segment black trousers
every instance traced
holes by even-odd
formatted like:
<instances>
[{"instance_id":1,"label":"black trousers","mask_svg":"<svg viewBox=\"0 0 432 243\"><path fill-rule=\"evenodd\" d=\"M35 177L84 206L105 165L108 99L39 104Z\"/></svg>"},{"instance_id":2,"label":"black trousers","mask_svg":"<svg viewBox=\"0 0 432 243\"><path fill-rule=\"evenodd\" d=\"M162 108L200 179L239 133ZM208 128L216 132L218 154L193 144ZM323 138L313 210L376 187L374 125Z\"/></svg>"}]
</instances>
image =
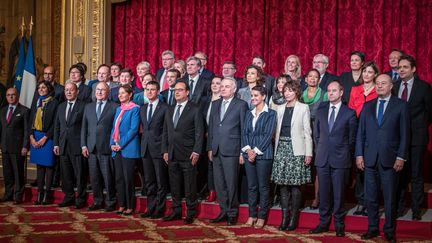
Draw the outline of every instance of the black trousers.
<instances>
[{"instance_id":1,"label":"black trousers","mask_svg":"<svg viewBox=\"0 0 432 243\"><path fill-rule=\"evenodd\" d=\"M118 195L118 200L119 206L128 209L135 209L136 204L136 200L134 182L134 171L136 162L136 158L126 158L121 155L121 153L117 153L114 158L115 176L116 188Z\"/></svg>"},{"instance_id":2,"label":"black trousers","mask_svg":"<svg viewBox=\"0 0 432 243\"><path fill-rule=\"evenodd\" d=\"M62 183L62 190L65 195L64 202L74 201L75 200L77 204L86 203L87 201L87 194L86 190L87 184L88 169L87 160L80 154L72 154L70 146L66 145L65 153L60 156L60 163ZM74 184L77 188L77 195L75 199Z\"/></svg>"},{"instance_id":3,"label":"black trousers","mask_svg":"<svg viewBox=\"0 0 432 243\"><path fill-rule=\"evenodd\" d=\"M88 163L89 161L89 166L90 178L94 199L94 204L98 205L102 205L104 201L103 189L105 188L106 192L105 202L105 206L110 207L115 206L116 202L115 178L114 169L114 163L112 158L110 154L107 155L95 153L97 154L90 153Z\"/></svg>"},{"instance_id":4,"label":"black trousers","mask_svg":"<svg viewBox=\"0 0 432 243\"><path fill-rule=\"evenodd\" d=\"M148 151L142 159L143 166L144 170L145 185L147 189L147 211L151 214L157 212L164 212L165 206L166 197L168 190L168 174L167 165L162 158L153 158Z\"/></svg>"},{"instance_id":5,"label":"black trousers","mask_svg":"<svg viewBox=\"0 0 432 243\"><path fill-rule=\"evenodd\" d=\"M7 152L2 152L3 166L3 172L5 187L5 198L9 198L12 199L15 195L15 200L21 201L23 195L25 182L24 181L24 164L25 158L19 154L11 154Z\"/></svg>"},{"instance_id":6,"label":"black trousers","mask_svg":"<svg viewBox=\"0 0 432 243\"><path fill-rule=\"evenodd\" d=\"M37 180L38 192L40 193L49 192L51 189L51 187L53 179L53 167L45 166L41 165L37 165Z\"/></svg>"},{"instance_id":7,"label":"black trousers","mask_svg":"<svg viewBox=\"0 0 432 243\"><path fill-rule=\"evenodd\" d=\"M197 185L196 181L197 167L192 165L190 160L186 161L176 161L174 157L174 161L169 161L168 166L170 181L171 191L173 203L173 213L181 215L182 209L181 205L182 199L182 184L184 187L184 191L186 200L187 212L187 216L192 217L196 216L197 194Z\"/></svg>"}]
</instances>

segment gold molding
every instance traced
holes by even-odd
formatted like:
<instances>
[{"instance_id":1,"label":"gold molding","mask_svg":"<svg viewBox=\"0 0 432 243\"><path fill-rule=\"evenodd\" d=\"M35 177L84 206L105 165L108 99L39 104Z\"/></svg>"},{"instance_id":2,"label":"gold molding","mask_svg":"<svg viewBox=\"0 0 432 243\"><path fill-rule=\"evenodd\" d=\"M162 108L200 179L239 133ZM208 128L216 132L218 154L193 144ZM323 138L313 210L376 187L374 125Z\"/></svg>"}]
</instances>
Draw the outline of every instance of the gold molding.
<instances>
[{"instance_id":1,"label":"gold molding","mask_svg":"<svg viewBox=\"0 0 432 243\"><path fill-rule=\"evenodd\" d=\"M65 60L66 52L65 54L66 42L66 16L66 0L62 0L61 5L61 39L60 58L60 76L59 80L61 84L64 84L65 82Z\"/></svg>"}]
</instances>

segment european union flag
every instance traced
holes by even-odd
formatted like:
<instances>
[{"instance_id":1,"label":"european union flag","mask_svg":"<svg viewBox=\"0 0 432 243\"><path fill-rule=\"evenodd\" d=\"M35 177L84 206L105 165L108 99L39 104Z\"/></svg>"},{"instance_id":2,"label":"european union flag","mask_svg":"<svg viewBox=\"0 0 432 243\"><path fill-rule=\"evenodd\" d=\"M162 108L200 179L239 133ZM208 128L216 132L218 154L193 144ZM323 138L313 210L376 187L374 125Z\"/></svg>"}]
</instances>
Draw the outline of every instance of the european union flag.
<instances>
[{"instance_id":1,"label":"european union flag","mask_svg":"<svg viewBox=\"0 0 432 243\"><path fill-rule=\"evenodd\" d=\"M24 36L21 38L19 51L18 56L18 60L15 73L15 78L14 85L18 91L19 93L21 89L23 75L25 62L25 50L24 45L25 41Z\"/></svg>"}]
</instances>

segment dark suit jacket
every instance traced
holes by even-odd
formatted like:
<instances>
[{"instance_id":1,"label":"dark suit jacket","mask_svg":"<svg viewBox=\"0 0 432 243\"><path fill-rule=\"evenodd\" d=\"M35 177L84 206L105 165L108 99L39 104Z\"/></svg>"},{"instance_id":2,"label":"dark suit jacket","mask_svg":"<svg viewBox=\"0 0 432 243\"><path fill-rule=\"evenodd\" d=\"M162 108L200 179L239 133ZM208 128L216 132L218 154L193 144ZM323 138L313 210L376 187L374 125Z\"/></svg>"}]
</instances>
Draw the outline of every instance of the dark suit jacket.
<instances>
[{"instance_id":1,"label":"dark suit jacket","mask_svg":"<svg viewBox=\"0 0 432 243\"><path fill-rule=\"evenodd\" d=\"M1 131L0 129L1 137L1 148L3 153L6 152L13 154L21 153L21 148L28 148L29 144L29 134L30 129L28 128L29 124L29 112L30 110L26 107L18 103L13 113L10 122L11 123L7 123L7 113L10 106L4 106L0 111L0 115Z\"/></svg>"},{"instance_id":2,"label":"dark suit jacket","mask_svg":"<svg viewBox=\"0 0 432 243\"><path fill-rule=\"evenodd\" d=\"M330 103L329 102L325 102L320 105L317 111L315 118L313 134L316 151L315 164L318 167L324 167L328 162L332 168L350 168L352 165L352 156L354 152L357 128L357 120L355 111L348 108L346 105L342 104L337 115L331 132L329 132L328 116Z\"/></svg>"},{"instance_id":3,"label":"dark suit jacket","mask_svg":"<svg viewBox=\"0 0 432 243\"><path fill-rule=\"evenodd\" d=\"M140 112L141 123L142 127L143 133L141 137L141 157L144 157L147 152L150 153L152 158L162 158L162 152L161 148L163 128L164 124L165 115L169 107L168 105L160 101L154 109L152 118L150 122L147 119L147 113L149 104L145 104L141 107Z\"/></svg>"},{"instance_id":4,"label":"dark suit jacket","mask_svg":"<svg viewBox=\"0 0 432 243\"><path fill-rule=\"evenodd\" d=\"M164 102L167 104L169 104L168 100L169 90L170 89L167 89L165 90L160 93L162 97ZM172 104L170 105L175 105L176 103L175 96L174 98L175 93L174 95L174 89L172 92Z\"/></svg>"},{"instance_id":5,"label":"dark suit jacket","mask_svg":"<svg viewBox=\"0 0 432 243\"><path fill-rule=\"evenodd\" d=\"M273 136L276 126L277 115L275 111L269 108L268 112L262 112L257 120L255 126L254 130L252 124L253 116L250 111L246 112L245 117L244 126L242 134L242 143L241 147L250 146L251 149L257 148L264 154L260 155L257 155L257 159L262 159L269 160L273 159L273 149L272 140ZM248 160L248 155L244 152L243 155Z\"/></svg>"},{"instance_id":6,"label":"dark suit jacket","mask_svg":"<svg viewBox=\"0 0 432 243\"><path fill-rule=\"evenodd\" d=\"M275 78L270 75L266 74L264 75L265 81L264 85L267 91L267 98L271 97L272 96L275 89ZM266 99L268 100L270 99Z\"/></svg>"},{"instance_id":7,"label":"dark suit jacket","mask_svg":"<svg viewBox=\"0 0 432 243\"><path fill-rule=\"evenodd\" d=\"M327 87L330 82L335 80L339 80L340 79L336 76L327 72L325 72L325 73L321 80L320 81L320 85L319 83L320 88L324 90L325 92L327 89Z\"/></svg>"},{"instance_id":8,"label":"dark suit jacket","mask_svg":"<svg viewBox=\"0 0 432 243\"><path fill-rule=\"evenodd\" d=\"M215 75L214 74L213 72L209 70L204 68L200 74L200 76L204 77L204 78L209 80L211 81Z\"/></svg>"},{"instance_id":9,"label":"dark suit jacket","mask_svg":"<svg viewBox=\"0 0 432 243\"><path fill-rule=\"evenodd\" d=\"M87 147L89 153L95 153L107 155L110 155L112 151L109 145L110 141L110 134L112 129L114 117L118 106L115 102L107 101L103 110L100 117L99 121L97 120L96 111L97 102L93 102L86 105L84 111L82 123L81 134L81 147Z\"/></svg>"},{"instance_id":10,"label":"dark suit jacket","mask_svg":"<svg viewBox=\"0 0 432 243\"><path fill-rule=\"evenodd\" d=\"M66 150L65 149L66 143L70 147L73 154L78 155L82 153L81 146L81 137L80 139L82 124L82 120L86 103L83 101L77 99L72 109L70 116L66 123L65 116L68 102L66 101L60 104L58 108L57 116L55 120L54 133L54 146L60 146L60 155L64 155Z\"/></svg>"},{"instance_id":11,"label":"dark suit jacket","mask_svg":"<svg viewBox=\"0 0 432 243\"><path fill-rule=\"evenodd\" d=\"M58 102L56 99L52 99L49 103L47 103L43 109L42 126L42 132L46 133L45 135L48 139L52 139L53 137L55 120L57 115ZM35 103L31 108L29 122L29 128L32 129L29 135L33 135L33 127L36 113L37 109L37 103Z\"/></svg>"},{"instance_id":12,"label":"dark suit jacket","mask_svg":"<svg viewBox=\"0 0 432 243\"><path fill-rule=\"evenodd\" d=\"M92 93L92 88L88 86L82 82L79 87L78 89L79 91L77 99L82 101L86 103L90 103L92 101L91 97Z\"/></svg>"},{"instance_id":13,"label":"dark suit jacket","mask_svg":"<svg viewBox=\"0 0 432 243\"><path fill-rule=\"evenodd\" d=\"M180 160L181 161L189 161L192 151L199 154L203 153L202 148L204 131L203 118L198 106L190 101L188 101L180 117L176 128L174 128L173 120L175 108L176 107L171 105L165 115L162 139L162 153L168 153L170 161Z\"/></svg>"},{"instance_id":14,"label":"dark suit jacket","mask_svg":"<svg viewBox=\"0 0 432 243\"><path fill-rule=\"evenodd\" d=\"M211 80L207 79L200 75L198 81L196 82L194 82L194 91L191 98L188 100L190 101L196 104L197 104L201 101L201 97L207 96L209 94L210 90L210 86ZM189 83L189 76L187 75L185 75L181 80L185 81L188 85Z\"/></svg>"},{"instance_id":15,"label":"dark suit jacket","mask_svg":"<svg viewBox=\"0 0 432 243\"><path fill-rule=\"evenodd\" d=\"M339 80L342 85L344 89L343 96L342 100L344 104L348 104L349 103L350 95L352 88L361 84L359 82L355 82L355 81L353 78L351 70L350 72L345 72L340 75Z\"/></svg>"},{"instance_id":16,"label":"dark suit jacket","mask_svg":"<svg viewBox=\"0 0 432 243\"><path fill-rule=\"evenodd\" d=\"M166 70L162 67L163 68L159 68L156 73L156 78L160 84L161 84L160 80L162 76L165 71Z\"/></svg>"},{"instance_id":17,"label":"dark suit jacket","mask_svg":"<svg viewBox=\"0 0 432 243\"><path fill-rule=\"evenodd\" d=\"M404 159L407 159L407 155L409 142L409 133L410 127L408 106L407 103L392 95L390 99L384 114L381 126L378 125L376 114L378 98L365 103L360 118L356 141L356 156L363 156L365 162L365 166L370 167L374 167L377 161L381 162L382 166L387 167L393 167L394 164L397 157Z\"/></svg>"},{"instance_id":18,"label":"dark suit jacket","mask_svg":"<svg viewBox=\"0 0 432 243\"><path fill-rule=\"evenodd\" d=\"M244 126L245 115L248 110L248 104L244 101L234 96L227 109L221 122L220 117L220 113L223 98L213 101L210 117L209 126L207 148L208 151L212 151L213 155L215 155L220 152L223 156L240 156L241 148L241 136Z\"/></svg>"},{"instance_id":19,"label":"dark suit jacket","mask_svg":"<svg viewBox=\"0 0 432 243\"><path fill-rule=\"evenodd\" d=\"M432 89L430 85L424 81L423 81L415 77L413 84L411 92L408 101L408 105L410 114L411 130L411 145L428 145L428 128L432 121ZM394 94L397 97L401 84L402 80L400 80L393 84Z\"/></svg>"},{"instance_id":20,"label":"dark suit jacket","mask_svg":"<svg viewBox=\"0 0 432 243\"><path fill-rule=\"evenodd\" d=\"M65 101L64 88L64 86L55 82L54 84L54 88L53 97L57 100L59 104ZM33 98L31 107L35 106L38 99L40 97L38 92L36 88Z\"/></svg>"}]
</instances>

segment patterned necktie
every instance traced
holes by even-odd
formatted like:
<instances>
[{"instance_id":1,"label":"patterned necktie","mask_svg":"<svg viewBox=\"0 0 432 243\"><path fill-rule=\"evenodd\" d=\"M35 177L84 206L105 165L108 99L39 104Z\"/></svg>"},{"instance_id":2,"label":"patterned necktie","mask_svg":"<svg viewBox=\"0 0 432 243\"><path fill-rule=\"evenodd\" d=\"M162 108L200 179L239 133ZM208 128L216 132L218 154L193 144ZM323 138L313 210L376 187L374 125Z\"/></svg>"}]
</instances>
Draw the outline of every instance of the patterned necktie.
<instances>
[{"instance_id":1,"label":"patterned necktie","mask_svg":"<svg viewBox=\"0 0 432 243\"><path fill-rule=\"evenodd\" d=\"M101 101L98 102L97 112L96 110L97 120L99 121L101 114L102 110L102 106L103 102Z\"/></svg>"},{"instance_id":2,"label":"patterned necktie","mask_svg":"<svg viewBox=\"0 0 432 243\"><path fill-rule=\"evenodd\" d=\"M332 109L332 111L330 115L329 124L329 132L331 132L335 121L335 108L337 107L333 106L331 107Z\"/></svg>"},{"instance_id":3,"label":"patterned necktie","mask_svg":"<svg viewBox=\"0 0 432 243\"><path fill-rule=\"evenodd\" d=\"M174 117L174 127L175 129L179 120L181 107L183 105L179 105L176 107L178 107Z\"/></svg>"},{"instance_id":4,"label":"patterned necktie","mask_svg":"<svg viewBox=\"0 0 432 243\"><path fill-rule=\"evenodd\" d=\"M408 101L408 89L407 84L408 86L407 82L404 81L403 84L404 85L401 96L401 99L405 101Z\"/></svg>"},{"instance_id":5,"label":"patterned necktie","mask_svg":"<svg viewBox=\"0 0 432 243\"><path fill-rule=\"evenodd\" d=\"M13 108L14 107L10 106L8 115L7 116L7 123L9 124L11 120L13 113Z\"/></svg>"},{"instance_id":6,"label":"patterned necktie","mask_svg":"<svg viewBox=\"0 0 432 243\"><path fill-rule=\"evenodd\" d=\"M378 109L378 116L377 114L378 125L381 126L382 121L384 113L384 105L386 101L387 100L379 100L380 103Z\"/></svg>"}]
</instances>

